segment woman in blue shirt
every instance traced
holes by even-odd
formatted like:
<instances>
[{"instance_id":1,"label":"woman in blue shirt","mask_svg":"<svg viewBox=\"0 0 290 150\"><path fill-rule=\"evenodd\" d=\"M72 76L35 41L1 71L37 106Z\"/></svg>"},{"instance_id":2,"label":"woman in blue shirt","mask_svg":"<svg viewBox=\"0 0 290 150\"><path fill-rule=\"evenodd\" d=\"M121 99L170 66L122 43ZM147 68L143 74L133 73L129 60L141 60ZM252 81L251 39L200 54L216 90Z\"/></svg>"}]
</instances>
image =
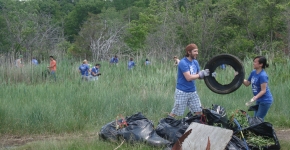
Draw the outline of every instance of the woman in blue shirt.
<instances>
[{"instance_id":1,"label":"woman in blue shirt","mask_svg":"<svg viewBox=\"0 0 290 150\"><path fill-rule=\"evenodd\" d=\"M150 65L150 61L146 58L145 62L145 66Z\"/></svg>"},{"instance_id":2,"label":"woman in blue shirt","mask_svg":"<svg viewBox=\"0 0 290 150\"><path fill-rule=\"evenodd\" d=\"M135 61L134 63L133 58L130 58L129 62L128 63L128 70L134 69L133 68L135 65Z\"/></svg>"},{"instance_id":3,"label":"woman in blue shirt","mask_svg":"<svg viewBox=\"0 0 290 150\"><path fill-rule=\"evenodd\" d=\"M261 56L258 56L253 59L253 65L254 69L250 74L249 78L244 80L243 84L246 86L252 85L252 91L254 96L251 100L251 101L246 103L247 107L248 106L253 102L256 102L257 106L258 104L258 108L255 112L254 116L257 117L258 117L264 120L264 118L266 115L270 107L273 102L273 98L269 88L268 85L268 76L265 70L266 67L269 67L268 63L267 65L267 60L265 57Z\"/></svg>"}]
</instances>

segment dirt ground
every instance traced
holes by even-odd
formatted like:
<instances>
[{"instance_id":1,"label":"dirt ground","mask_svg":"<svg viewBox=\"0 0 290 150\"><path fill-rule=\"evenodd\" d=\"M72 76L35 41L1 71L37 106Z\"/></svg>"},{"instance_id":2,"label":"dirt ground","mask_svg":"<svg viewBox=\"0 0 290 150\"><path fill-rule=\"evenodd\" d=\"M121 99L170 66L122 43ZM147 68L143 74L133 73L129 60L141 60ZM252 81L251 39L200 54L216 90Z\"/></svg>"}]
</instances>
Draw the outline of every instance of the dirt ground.
<instances>
[{"instance_id":1,"label":"dirt ground","mask_svg":"<svg viewBox=\"0 0 290 150\"><path fill-rule=\"evenodd\" d=\"M38 141L55 140L59 141L69 139L87 139L85 140L97 139L98 137L99 136L95 133L87 133L83 134L69 134L51 135L31 135L25 136L7 135L0 135L0 149L3 148L15 147L24 145L28 143Z\"/></svg>"},{"instance_id":2,"label":"dirt ground","mask_svg":"<svg viewBox=\"0 0 290 150\"><path fill-rule=\"evenodd\" d=\"M71 134L53 135L34 135L24 136L6 135L0 135L0 148L3 148L12 147L24 145L30 142L38 141L53 140L61 140L78 138L89 139L97 139L98 137L99 136L95 133L89 133L87 134ZM276 134L280 142L281 141L289 141L290 143L290 129L275 129Z\"/></svg>"},{"instance_id":3,"label":"dirt ground","mask_svg":"<svg viewBox=\"0 0 290 150\"><path fill-rule=\"evenodd\" d=\"M275 131L279 141L281 140L282 141L286 141L290 142L290 129L281 129L277 130L277 128Z\"/></svg>"}]
</instances>

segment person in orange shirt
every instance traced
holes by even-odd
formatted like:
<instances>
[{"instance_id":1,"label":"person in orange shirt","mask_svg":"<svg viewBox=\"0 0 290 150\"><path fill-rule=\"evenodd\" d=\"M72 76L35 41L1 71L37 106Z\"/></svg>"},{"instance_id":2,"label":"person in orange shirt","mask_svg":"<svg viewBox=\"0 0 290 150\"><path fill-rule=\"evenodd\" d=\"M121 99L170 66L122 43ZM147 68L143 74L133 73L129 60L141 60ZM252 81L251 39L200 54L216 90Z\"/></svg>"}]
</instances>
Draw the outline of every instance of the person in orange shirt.
<instances>
[{"instance_id":1,"label":"person in orange shirt","mask_svg":"<svg viewBox=\"0 0 290 150\"><path fill-rule=\"evenodd\" d=\"M50 70L51 77L52 76L56 82L56 73L55 75L56 69L56 65L57 67L56 62L53 56L50 56L50 66L46 67Z\"/></svg>"}]
</instances>

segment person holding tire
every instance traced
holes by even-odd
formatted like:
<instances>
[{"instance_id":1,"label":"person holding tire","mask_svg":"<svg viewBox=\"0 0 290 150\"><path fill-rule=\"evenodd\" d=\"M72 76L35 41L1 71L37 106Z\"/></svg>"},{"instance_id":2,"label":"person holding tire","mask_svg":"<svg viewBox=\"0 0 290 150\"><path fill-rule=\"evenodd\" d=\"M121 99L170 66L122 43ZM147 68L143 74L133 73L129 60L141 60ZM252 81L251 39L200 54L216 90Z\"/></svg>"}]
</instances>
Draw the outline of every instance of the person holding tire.
<instances>
[{"instance_id":1,"label":"person holding tire","mask_svg":"<svg viewBox=\"0 0 290 150\"><path fill-rule=\"evenodd\" d=\"M267 63L267 59L262 56L258 56L253 59L253 66L254 70L250 73L249 78L246 80L245 78L243 84L246 86L252 85L252 91L254 96L250 101L245 104L249 106L254 102L256 102L257 108L257 110L255 110L254 116L260 118L264 120L264 116L265 117L273 102L273 98L269 88L268 85L268 76L265 70L266 67L270 67Z\"/></svg>"},{"instance_id":2,"label":"person holding tire","mask_svg":"<svg viewBox=\"0 0 290 150\"><path fill-rule=\"evenodd\" d=\"M200 70L199 64L196 58L197 58L198 52L198 47L194 43L187 45L185 49L186 54L184 58L180 60L180 61L178 65L177 77L177 81L175 93L175 100L173 108L169 116L173 117L178 116L182 116L184 113L186 107L189 107L189 109L193 114L200 115L202 111L200 99L197 93L195 84L195 80L198 79L202 79L206 76L209 76L209 71L208 69L204 70Z\"/></svg>"}]
</instances>

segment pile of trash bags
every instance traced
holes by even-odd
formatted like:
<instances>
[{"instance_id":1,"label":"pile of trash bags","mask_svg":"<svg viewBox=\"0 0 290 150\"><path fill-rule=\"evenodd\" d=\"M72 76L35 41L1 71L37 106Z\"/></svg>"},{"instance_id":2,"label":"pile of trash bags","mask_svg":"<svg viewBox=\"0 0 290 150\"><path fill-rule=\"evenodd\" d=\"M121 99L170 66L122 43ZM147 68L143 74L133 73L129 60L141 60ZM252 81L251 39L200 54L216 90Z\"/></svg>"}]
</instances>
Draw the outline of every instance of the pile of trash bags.
<instances>
[{"instance_id":1,"label":"pile of trash bags","mask_svg":"<svg viewBox=\"0 0 290 150\"><path fill-rule=\"evenodd\" d=\"M126 118L120 118L108 123L102 127L99 133L100 139L107 140L113 142L124 140L129 143L143 142L152 146L157 147L162 147L166 149L172 148L173 146L184 133L192 122L195 122L208 125L220 127L233 130L233 135L231 139L226 147L226 150L246 150L250 149L253 150L257 149L270 150L280 150L280 145L278 139L271 123L264 122L259 118L255 117L251 117L247 115L245 111L239 110L246 117L247 123L242 125L238 124L233 124L233 115L228 119L226 111L222 106L216 105L212 105L212 107L208 109L203 109L203 115L193 115L189 112L184 118L180 119L176 119L169 116L165 118L160 119L156 128L154 128L153 122L146 118L143 114L139 112L131 116L127 116ZM256 138L261 137L268 139L271 139L272 142L262 145L252 144L250 138L247 139L247 136ZM246 138L246 139L240 138L243 132Z\"/></svg>"},{"instance_id":2,"label":"pile of trash bags","mask_svg":"<svg viewBox=\"0 0 290 150\"><path fill-rule=\"evenodd\" d=\"M149 120L143 115L140 112L124 119L120 119L109 123L102 127L100 132L99 134L100 138L114 142L123 139L130 143L140 142L144 142L152 146L159 147L166 147L170 146L170 142L167 140L159 136L154 129L153 123ZM119 126L123 124L125 126ZM124 121L126 121L125 125Z\"/></svg>"}]
</instances>

